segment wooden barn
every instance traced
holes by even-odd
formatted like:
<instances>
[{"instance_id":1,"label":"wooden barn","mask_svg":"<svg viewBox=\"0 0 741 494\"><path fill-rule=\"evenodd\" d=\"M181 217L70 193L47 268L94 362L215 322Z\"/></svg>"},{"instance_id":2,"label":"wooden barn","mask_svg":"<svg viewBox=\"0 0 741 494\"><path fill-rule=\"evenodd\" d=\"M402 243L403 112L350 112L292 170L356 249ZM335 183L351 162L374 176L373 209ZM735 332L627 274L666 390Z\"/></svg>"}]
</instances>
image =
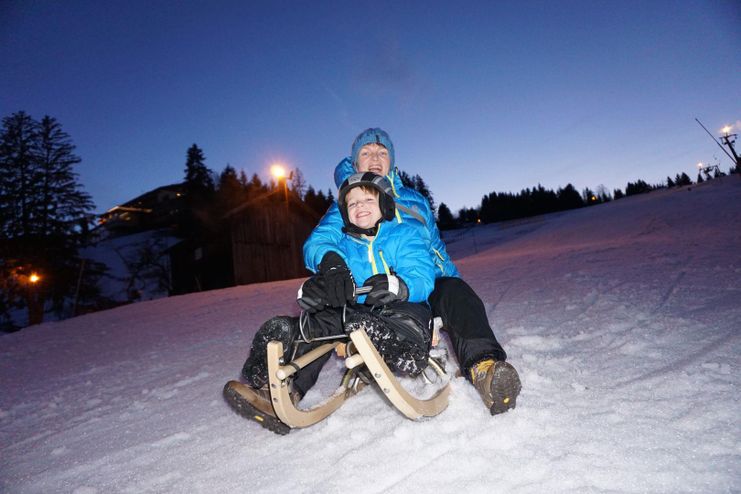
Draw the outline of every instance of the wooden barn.
<instances>
[{"instance_id":1,"label":"wooden barn","mask_svg":"<svg viewBox=\"0 0 741 494\"><path fill-rule=\"evenodd\" d=\"M304 243L319 220L320 216L292 195L287 195L287 201L282 194L278 194L280 201L275 201L276 195L269 196L262 200L252 200L228 213L231 252L234 280L236 285L303 277L310 275L304 266L302 250Z\"/></svg>"},{"instance_id":2,"label":"wooden barn","mask_svg":"<svg viewBox=\"0 0 741 494\"><path fill-rule=\"evenodd\" d=\"M173 293L186 293L247 284L304 277L310 274L304 267L302 249L305 241L321 217L291 194L285 195L281 192L275 192L251 200L229 212L223 219L218 231L203 239L187 239L170 249Z\"/></svg>"}]
</instances>

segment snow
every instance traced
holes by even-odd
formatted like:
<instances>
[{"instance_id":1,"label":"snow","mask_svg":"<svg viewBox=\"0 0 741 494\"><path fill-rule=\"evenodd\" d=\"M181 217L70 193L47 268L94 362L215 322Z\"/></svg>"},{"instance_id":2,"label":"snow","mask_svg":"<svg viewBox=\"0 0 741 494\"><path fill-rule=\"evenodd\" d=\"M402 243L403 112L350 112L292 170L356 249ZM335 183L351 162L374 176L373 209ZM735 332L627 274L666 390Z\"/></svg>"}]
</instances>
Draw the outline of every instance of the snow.
<instances>
[{"instance_id":1,"label":"snow","mask_svg":"<svg viewBox=\"0 0 741 494\"><path fill-rule=\"evenodd\" d=\"M741 180L734 175L688 188L663 190L584 209L452 233L447 240L463 276L483 298L493 328L522 377L523 387L516 410L492 418L472 387L460 377L453 378L450 405L440 416L415 423L406 419L369 387L323 422L279 437L233 413L220 396L224 382L237 377L256 328L275 314L295 313L296 280L246 286L138 303L59 322L48 323L0 337L0 491L18 493L267 492L334 492L683 493L741 492L741 409L738 399L741 311ZM332 360L318 385L304 400L314 404L333 390L342 367Z\"/></svg>"}]
</instances>

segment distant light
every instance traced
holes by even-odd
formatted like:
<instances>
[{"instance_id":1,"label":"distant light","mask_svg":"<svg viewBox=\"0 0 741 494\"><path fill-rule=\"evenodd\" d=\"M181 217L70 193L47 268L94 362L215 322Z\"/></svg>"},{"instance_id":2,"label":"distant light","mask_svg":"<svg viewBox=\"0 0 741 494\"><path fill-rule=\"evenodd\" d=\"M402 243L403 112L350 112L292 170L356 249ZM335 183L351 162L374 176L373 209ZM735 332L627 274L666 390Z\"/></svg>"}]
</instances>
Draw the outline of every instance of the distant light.
<instances>
[{"instance_id":1,"label":"distant light","mask_svg":"<svg viewBox=\"0 0 741 494\"><path fill-rule=\"evenodd\" d=\"M727 135L731 133L732 127L731 125L725 125L721 130L721 132L725 135Z\"/></svg>"},{"instance_id":2,"label":"distant light","mask_svg":"<svg viewBox=\"0 0 741 494\"><path fill-rule=\"evenodd\" d=\"M699 168L697 169L702 169L704 166L702 162L698 162L696 166Z\"/></svg>"},{"instance_id":3,"label":"distant light","mask_svg":"<svg viewBox=\"0 0 741 494\"><path fill-rule=\"evenodd\" d=\"M597 199L597 197L593 195L592 194L591 199L592 201L596 201Z\"/></svg>"},{"instance_id":4,"label":"distant light","mask_svg":"<svg viewBox=\"0 0 741 494\"><path fill-rule=\"evenodd\" d=\"M32 283L36 283L40 281L41 278L40 277L37 273L32 273L29 277L29 281Z\"/></svg>"},{"instance_id":5,"label":"distant light","mask_svg":"<svg viewBox=\"0 0 741 494\"><path fill-rule=\"evenodd\" d=\"M272 175L277 179L281 179L286 177L286 172L285 168L281 165L277 164L273 164L275 165L272 165L270 170Z\"/></svg>"}]
</instances>

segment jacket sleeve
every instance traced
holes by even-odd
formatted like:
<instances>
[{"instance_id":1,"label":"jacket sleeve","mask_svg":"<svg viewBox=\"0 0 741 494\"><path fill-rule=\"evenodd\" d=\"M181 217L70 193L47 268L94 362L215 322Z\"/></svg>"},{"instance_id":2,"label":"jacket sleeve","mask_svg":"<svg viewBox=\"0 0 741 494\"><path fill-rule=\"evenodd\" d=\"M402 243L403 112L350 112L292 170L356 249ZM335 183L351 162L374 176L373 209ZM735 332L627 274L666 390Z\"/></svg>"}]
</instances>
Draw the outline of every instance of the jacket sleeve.
<instances>
[{"instance_id":1,"label":"jacket sleeve","mask_svg":"<svg viewBox=\"0 0 741 494\"><path fill-rule=\"evenodd\" d=\"M336 202L329 207L329 208L304 244L303 249L304 260L306 268L315 273L317 272L319 264L326 253L330 251L337 252L347 263L347 258L340 248L339 242L343 235L342 231L343 221Z\"/></svg>"},{"instance_id":2,"label":"jacket sleeve","mask_svg":"<svg viewBox=\"0 0 741 494\"><path fill-rule=\"evenodd\" d=\"M409 290L409 302L426 302L434 287L435 275L435 267L429 254L429 239L424 231L420 228L404 224L400 224L395 232L394 253L394 261L393 268L398 276L404 281Z\"/></svg>"},{"instance_id":3,"label":"jacket sleeve","mask_svg":"<svg viewBox=\"0 0 741 494\"><path fill-rule=\"evenodd\" d=\"M429 236L432 255L435 257L435 264L437 267L438 275L455 277L459 277L460 275L452 260L447 252L445 244L442 240L440 234L434 215L427 199L419 194L420 201L423 206L424 211L425 225Z\"/></svg>"}]
</instances>

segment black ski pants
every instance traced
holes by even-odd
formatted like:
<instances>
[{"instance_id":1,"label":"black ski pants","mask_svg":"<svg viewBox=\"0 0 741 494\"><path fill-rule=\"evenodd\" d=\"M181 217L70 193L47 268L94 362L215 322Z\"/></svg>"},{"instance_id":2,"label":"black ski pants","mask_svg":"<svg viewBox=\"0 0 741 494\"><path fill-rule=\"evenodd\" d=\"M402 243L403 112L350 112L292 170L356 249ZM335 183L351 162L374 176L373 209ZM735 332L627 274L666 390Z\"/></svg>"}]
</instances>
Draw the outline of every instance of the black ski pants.
<instances>
[{"instance_id":1,"label":"black ski pants","mask_svg":"<svg viewBox=\"0 0 741 494\"><path fill-rule=\"evenodd\" d=\"M382 311L376 310L377 319L393 332L402 333L409 331L426 332L425 341L429 351L429 345L431 328L430 324L431 316L430 309L426 303L396 302L384 307ZM348 305L346 309L329 307L315 313L309 313L304 325L304 332L310 339L322 336L335 336L345 334L345 321L343 321L343 311L346 318L351 318L353 313L360 312L371 312L370 308L363 305ZM315 384L322 369L331 356L330 352L311 363L296 373L293 382L293 388L303 396ZM296 356L302 355L326 342L326 340L299 345ZM416 326L412 330L409 325Z\"/></svg>"},{"instance_id":2,"label":"black ski pants","mask_svg":"<svg viewBox=\"0 0 741 494\"><path fill-rule=\"evenodd\" d=\"M429 298L429 303L434 317L441 317L444 329L449 337L463 374L470 380L470 368L477 363L485 359L506 360L507 354L497 340L489 323L484 304L471 287L462 279L455 277L441 277L436 279L434 289Z\"/></svg>"}]
</instances>

